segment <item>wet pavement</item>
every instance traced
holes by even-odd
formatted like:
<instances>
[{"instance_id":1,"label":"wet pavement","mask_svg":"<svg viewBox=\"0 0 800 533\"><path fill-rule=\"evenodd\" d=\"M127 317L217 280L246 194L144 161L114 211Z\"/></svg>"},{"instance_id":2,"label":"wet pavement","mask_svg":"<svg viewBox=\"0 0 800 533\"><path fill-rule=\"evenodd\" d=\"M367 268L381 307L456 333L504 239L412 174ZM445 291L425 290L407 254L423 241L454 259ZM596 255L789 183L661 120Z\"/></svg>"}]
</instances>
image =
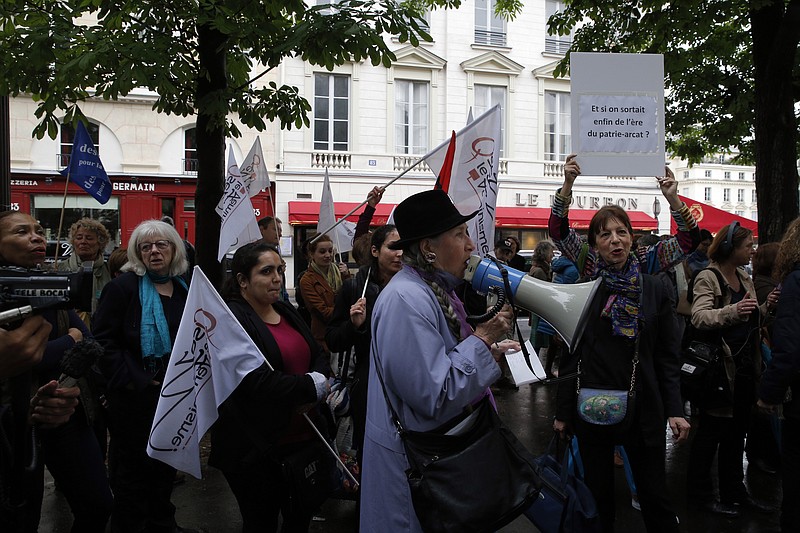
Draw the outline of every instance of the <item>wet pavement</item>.
<instances>
[{"instance_id":1,"label":"wet pavement","mask_svg":"<svg viewBox=\"0 0 800 533\"><path fill-rule=\"evenodd\" d=\"M685 477L689 445L675 446L670 439L665 439L667 450L667 469L668 491L679 518L681 531L689 533L759 533L779 530L778 521L781 489L779 475L769 475L748 466L745 459L746 482L753 497L775 506L775 513L764 515L745 510L739 518L730 520L689 508L684 495ZM200 528L209 533L234 533L241 530L241 521L236 503L222 475L217 470L204 466L202 481L187 475L184 482L176 486L173 495L173 502L176 506L178 523L183 527ZM554 411L555 386L526 385L517 389L495 389L500 416L530 451L537 455L545 451L552 436L551 422ZM343 500L328 500L309 529L313 532L338 533L353 532L358 530L355 502ZM40 532L69 533L72 520L67 503L61 494L56 491L48 474L46 482ZM630 495L622 467L616 470L617 532L634 532L645 531L640 513L630 506ZM536 528L522 516L500 531L504 533L537 532ZM519 322L526 335L525 320ZM370 525L372 531L380 525Z\"/></svg>"}]
</instances>

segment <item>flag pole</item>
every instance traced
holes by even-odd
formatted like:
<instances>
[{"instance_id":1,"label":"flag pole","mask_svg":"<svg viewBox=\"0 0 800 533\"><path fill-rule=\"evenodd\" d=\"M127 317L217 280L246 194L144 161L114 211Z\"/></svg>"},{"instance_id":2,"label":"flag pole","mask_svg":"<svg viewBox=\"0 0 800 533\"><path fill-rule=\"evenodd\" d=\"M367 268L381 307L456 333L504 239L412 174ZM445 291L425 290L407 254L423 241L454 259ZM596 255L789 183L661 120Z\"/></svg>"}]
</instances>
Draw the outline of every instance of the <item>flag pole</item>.
<instances>
[{"instance_id":1,"label":"flag pole","mask_svg":"<svg viewBox=\"0 0 800 533\"><path fill-rule=\"evenodd\" d=\"M360 484L353 475L341 459L339 455L330 445L326 437L321 434L321 433L314 423L306 413L303 413L303 416L322 442L323 442L329 451L334 457L344 472L355 485L355 488L359 488ZM265 357L265 361L269 369L274 372L274 368Z\"/></svg>"},{"instance_id":2,"label":"flag pole","mask_svg":"<svg viewBox=\"0 0 800 533\"><path fill-rule=\"evenodd\" d=\"M65 210L66 201L68 189L68 185L70 180L70 173L68 172L66 179L63 197L58 230L57 234L55 250L54 255L54 269L57 269L58 265L58 261L60 242L60 238L63 225Z\"/></svg>"},{"instance_id":3,"label":"flag pole","mask_svg":"<svg viewBox=\"0 0 800 533\"><path fill-rule=\"evenodd\" d=\"M315 242L322 235L327 233L349 217L373 198L371 192L367 197L367 198L355 207L341 218L336 220L334 224L323 232L317 234L308 244ZM381 187L379 189L384 190L424 161L440 147L438 147L418 160L394 178Z\"/></svg>"}]
</instances>

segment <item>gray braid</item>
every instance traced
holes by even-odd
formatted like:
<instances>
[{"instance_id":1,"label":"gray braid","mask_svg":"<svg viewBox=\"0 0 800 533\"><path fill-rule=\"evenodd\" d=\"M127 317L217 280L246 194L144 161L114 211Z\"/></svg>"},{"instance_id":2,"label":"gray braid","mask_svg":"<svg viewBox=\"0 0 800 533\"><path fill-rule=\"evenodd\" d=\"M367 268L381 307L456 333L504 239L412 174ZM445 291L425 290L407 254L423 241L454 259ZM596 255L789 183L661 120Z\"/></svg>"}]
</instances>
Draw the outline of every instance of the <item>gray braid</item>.
<instances>
[{"instance_id":1,"label":"gray braid","mask_svg":"<svg viewBox=\"0 0 800 533\"><path fill-rule=\"evenodd\" d=\"M452 305L450 298L443 288L433 281L422 278L434 293L446 319L449 328L459 343L462 340L461 333L461 324ZM418 269L432 274L436 269L424 259L417 243L413 243L404 252L402 258L404 262Z\"/></svg>"},{"instance_id":2,"label":"gray braid","mask_svg":"<svg viewBox=\"0 0 800 533\"><path fill-rule=\"evenodd\" d=\"M444 314L448 324L449 328L459 343L462 340L461 335L461 325L453 307L450 299L446 292L435 282L426 280L426 282L433 291Z\"/></svg>"}]
</instances>

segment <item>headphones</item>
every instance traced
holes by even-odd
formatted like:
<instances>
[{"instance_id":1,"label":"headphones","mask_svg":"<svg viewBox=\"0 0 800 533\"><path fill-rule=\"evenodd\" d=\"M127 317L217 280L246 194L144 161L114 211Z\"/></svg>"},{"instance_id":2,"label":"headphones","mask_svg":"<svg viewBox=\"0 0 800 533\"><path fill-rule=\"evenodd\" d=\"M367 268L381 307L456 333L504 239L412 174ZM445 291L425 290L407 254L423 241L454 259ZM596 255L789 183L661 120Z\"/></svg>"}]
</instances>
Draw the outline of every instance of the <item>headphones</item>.
<instances>
[{"instance_id":1,"label":"headphones","mask_svg":"<svg viewBox=\"0 0 800 533\"><path fill-rule=\"evenodd\" d=\"M730 256L734 248L733 243L733 239L735 232L740 226L739 221L734 221L730 223L728 231L725 239L720 246L720 250L723 254L726 257Z\"/></svg>"}]
</instances>

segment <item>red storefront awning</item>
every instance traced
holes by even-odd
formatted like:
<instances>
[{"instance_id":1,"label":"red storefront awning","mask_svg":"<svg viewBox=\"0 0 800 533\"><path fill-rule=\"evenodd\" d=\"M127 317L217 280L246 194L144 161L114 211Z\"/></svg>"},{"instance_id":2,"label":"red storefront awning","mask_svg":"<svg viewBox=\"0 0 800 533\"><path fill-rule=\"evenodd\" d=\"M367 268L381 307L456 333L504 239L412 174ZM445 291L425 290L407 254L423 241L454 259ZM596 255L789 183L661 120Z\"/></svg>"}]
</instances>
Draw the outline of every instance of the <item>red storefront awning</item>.
<instances>
[{"instance_id":1,"label":"red storefront awning","mask_svg":"<svg viewBox=\"0 0 800 533\"><path fill-rule=\"evenodd\" d=\"M497 226L504 227L517 227L546 228L550 212L550 208L506 207L497 207ZM290 201L289 206L289 223L293 225L316 225L318 221L319 209L319 202ZM656 230L658 226L657 221L646 213L639 211L628 211L633 228L637 230L648 231ZM571 227L578 229L587 229L590 221L596 211L571 209L569 213ZM380 203L370 225L381 225L385 224L396 204L386 204ZM334 212L337 219L343 217L359 204L350 202L335 202ZM347 219L351 222L357 222L359 214L364 211L362 207Z\"/></svg>"},{"instance_id":2,"label":"red storefront awning","mask_svg":"<svg viewBox=\"0 0 800 533\"><path fill-rule=\"evenodd\" d=\"M705 229L714 234L722 227L736 220L741 226L753 231L754 237L758 237L758 222L738 215L736 215L690 198L678 195L679 197L689 208L695 218L698 222L700 228ZM671 222L671 230L674 234L676 230L676 225L673 219Z\"/></svg>"}]
</instances>

